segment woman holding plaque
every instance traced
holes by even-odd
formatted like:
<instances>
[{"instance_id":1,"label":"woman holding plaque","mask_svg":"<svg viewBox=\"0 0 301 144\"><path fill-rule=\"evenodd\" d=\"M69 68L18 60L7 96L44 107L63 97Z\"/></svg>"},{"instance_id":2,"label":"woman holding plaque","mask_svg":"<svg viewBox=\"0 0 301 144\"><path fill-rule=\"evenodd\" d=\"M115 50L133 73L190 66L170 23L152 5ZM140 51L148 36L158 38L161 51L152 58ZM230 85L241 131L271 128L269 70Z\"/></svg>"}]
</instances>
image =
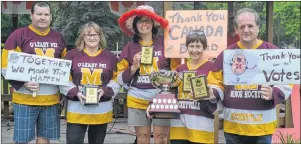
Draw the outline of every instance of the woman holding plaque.
<instances>
[{"instance_id":1,"label":"woman holding plaque","mask_svg":"<svg viewBox=\"0 0 301 144\"><path fill-rule=\"evenodd\" d=\"M79 32L79 35L76 41L76 48L67 53L65 59L72 61L71 74L70 78L76 86L61 87L61 92L68 96L67 117L67 143L73 144L76 143L84 143L85 134L88 127L88 142L94 144L99 143L103 143L105 138L108 123L112 121L112 105L111 98L119 91L119 84L111 80L116 77L116 72L117 58L110 51L106 50L106 40L104 35L100 26L93 22L89 22L82 27Z\"/></svg>"},{"instance_id":2,"label":"woman holding plaque","mask_svg":"<svg viewBox=\"0 0 301 144\"><path fill-rule=\"evenodd\" d=\"M166 119L148 119L146 116L146 109L150 101L161 91L157 89L151 84L149 77L151 73L160 69L170 70L171 60L164 57L164 43L163 36L158 35L158 26L165 27L168 25L168 21L155 13L153 8L147 5L142 5L125 13L121 16L118 22L123 32L133 38L123 49L118 62L118 73L117 80L120 85L126 85L129 87L127 96L128 116L128 123L135 127L136 134L138 143L150 143L151 131L151 124L153 124L154 143L167 143L170 124L170 120Z\"/></svg>"},{"instance_id":3,"label":"woman holding plaque","mask_svg":"<svg viewBox=\"0 0 301 144\"><path fill-rule=\"evenodd\" d=\"M177 71L182 78L182 83L178 87L178 96L179 108L181 112L180 119L175 119L171 120L170 139L172 144L178 144L201 143L214 143L214 113L217 108L217 101L210 87L208 91L204 91L208 94L206 98L198 98L201 100L196 100L196 90L192 88L190 78L196 76L203 75L207 76L213 65L211 61L204 59L203 54L207 46L207 40L205 35L203 31L193 30L186 38L186 45L190 58L190 60L185 64L180 65L177 69ZM204 84L205 88L207 86L205 82Z\"/></svg>"}]
</instances>

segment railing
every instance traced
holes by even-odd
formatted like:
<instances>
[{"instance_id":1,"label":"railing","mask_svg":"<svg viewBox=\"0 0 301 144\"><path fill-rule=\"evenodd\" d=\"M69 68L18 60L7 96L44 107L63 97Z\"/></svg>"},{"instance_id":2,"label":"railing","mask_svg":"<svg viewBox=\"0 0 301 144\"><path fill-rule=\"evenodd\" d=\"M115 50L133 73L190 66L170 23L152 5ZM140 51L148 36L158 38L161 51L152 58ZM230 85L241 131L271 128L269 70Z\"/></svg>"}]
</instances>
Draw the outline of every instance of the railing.
<instances>
[{"instance_id":1,"label":"railing","mask_svg":"<svg viewBox=\"0 0 301 144\"><path fill-rule=\"evenodd\" d=\"M12 115L9 114L9 104L12 100L12 95L11 95L13 91L13 89L5 79L1 76L2 77L1 84L1 109L3 114L3 118L12 118ZM3 106L3 109L2 109L2 105ZM3 105L2 104L2 103L3 101Z\"/></svg>"}]
</instances>

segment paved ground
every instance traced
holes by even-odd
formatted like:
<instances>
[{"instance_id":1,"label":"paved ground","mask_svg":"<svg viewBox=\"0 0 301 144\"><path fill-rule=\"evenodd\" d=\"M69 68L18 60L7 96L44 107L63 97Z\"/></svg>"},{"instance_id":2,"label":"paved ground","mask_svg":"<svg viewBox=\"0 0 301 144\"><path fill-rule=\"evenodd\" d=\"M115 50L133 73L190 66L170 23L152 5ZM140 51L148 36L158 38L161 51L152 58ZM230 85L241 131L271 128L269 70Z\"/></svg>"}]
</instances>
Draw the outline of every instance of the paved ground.
<instances>
[{"instance_id":1,"label":"paved ground","mask_svg":"<svg viewBox=\"0 0 301 144\"><path fill-rule=\"evenodd\" d=\"M118 119L117 119L113 127L113 123L114 121L108 125L108 131L107 135L105 139L105 143L113 143L118 144L116 143L125 144L129 144L134 142L135 138L134 128L129 126L128 126L126 118L120 118ZM13 135L13 130L14 126L13 125L13 121L5 119L1 119L1 143L4 144L13 143L12 139ZM51 143L66 143L66 123L64 119L62 119L61 122L61 136L60 140L56 141L51 141ZM219 143L224 143L223 131L221 130L220 129L219 136ZM88 142L87 135L86 133L85 142L86 143ZM30 142L30 144L34 144L36 140L34 140ZM151 139L151 143L153 143L153 139Z\"/></svg>"}]
</instances>

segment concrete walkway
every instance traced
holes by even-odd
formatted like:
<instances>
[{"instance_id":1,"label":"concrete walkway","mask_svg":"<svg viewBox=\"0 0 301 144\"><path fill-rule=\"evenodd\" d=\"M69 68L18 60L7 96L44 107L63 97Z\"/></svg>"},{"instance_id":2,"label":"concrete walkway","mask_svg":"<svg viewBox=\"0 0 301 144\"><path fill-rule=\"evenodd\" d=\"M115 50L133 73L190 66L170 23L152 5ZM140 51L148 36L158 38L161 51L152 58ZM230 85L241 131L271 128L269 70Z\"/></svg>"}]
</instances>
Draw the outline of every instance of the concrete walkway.
<instances>
[{"instance_id":1,"label":"concrete walkway","mask_svg":"<svg viewBox=\"0 0 301 144\"><path fill-rule=\"evenodd\" d=\"M129 126L128 126L126 118L117 118L115 123L114 125L115 118L108 126L108 132L104 143L110 143L119 144L117 143L124 144L129 144L134 142L135 140L135 132L133 127ZM13 128L14 128L12 120L2 119L1 122L1 143L4 144L9 144L14 143L12 139L13 139ZM59 144L66 143L66 121L63 119L61 119L61 137L59 140L55 141L51 141L51 143L57 143ZM219 143L225 143L222 130L220 130L219 135ZM85 143L88 143L87 133L85 139ZM36 140L32 140L29 144L34 144ZM153 137L150 142L153 143Z\"/></svg>"}]
</instances>

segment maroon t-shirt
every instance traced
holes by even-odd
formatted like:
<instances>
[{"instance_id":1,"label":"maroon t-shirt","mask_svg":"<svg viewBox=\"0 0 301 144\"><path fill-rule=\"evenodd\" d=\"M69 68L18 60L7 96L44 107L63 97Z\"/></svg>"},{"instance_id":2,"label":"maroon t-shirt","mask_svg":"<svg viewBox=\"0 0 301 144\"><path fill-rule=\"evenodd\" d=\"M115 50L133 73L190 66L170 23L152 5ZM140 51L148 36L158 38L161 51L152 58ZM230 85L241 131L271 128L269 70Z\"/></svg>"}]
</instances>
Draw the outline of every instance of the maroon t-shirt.
<instances>
[{"instance_id":1,"label":"maroon t-shirt","mask_svg":"<svg viewBox=\"0 0 301 144\"><path fill-rule=\"evenodd\" d=\"M9 50L21 50L21 52L36 55L51 57L56 58L61 58L65 50L66 52L66 44L61 34L51 29L50 30L47 34L41 35L40 35L28 27L32 27L31 25L29 26L20 28L16 30L10 35L5 43L4 48L4 49ZM18 90L23 86L24 82L9 80L10 83L14 89Z\"/></svg>"},{"instance_id":2,"label":"maroon t-shirt","mask_svg":"<svg viewBox=\"0 0 301 144\"><path fill-rule=\"evenodd\" d=\"M104 90L104 94L100 100L101 101L106 101L110 100L114 93L111 87L105 87L116 74L116 70L117 60L116 56L109 51L107 50L100 50L94 55L89 55L83 50L80 51L76 49L74 49L67 53L67 54L65 58L72 61L71 73L73 83L76 85L78 90L81 91L82 87L85 85L95 85L100 87ZM77 92L68 92L67 96L71 97L73 101L74 100L78 100L78 98L73 96Z\"/></svg>"},{"instance_id":3,"label":"maroon t-shirt","mask_svg":"<svg viewBox=\"0 0 301 144\"><path fill-rule=\"evenodd\" d=\"M224 85L224 96L223 105L228 108L238 109L255 110L264 110L273 109L275 106L274 102L278 105L278 101L283 101L284 96L278 96L278 94L274 93L274 101L269 101L267 101L261 98L261 92L260 94L261 85L252 85L254 86L246 89L240 88L238 86L232 85ZM213 72L218 72L223 70L223 64L224 64L223 60L224 60L223 56L223 52L221 52L217 58L215 62L215 64ZM277 49L278 47L270 43L266 42L262 42L256 49ZM228 50L241 49L237 43L236 43L227 48ZM242 97L233 97L234 93L240 93ZM248 95L253 96L251 97L247 97ZM283 99L278 99L278 97L280 97Z\"/></svg>"},{"instance_id":4,"label":"maroon t-shirt","mask_svg":"<svg viewBox=\"0 0 301 144\"><path fill-rule=\"evenodd\" d=\"M208 100L206 100L194 101L192 97L188 96L187 96L189 92L184 92L182 91L183 85L180 85L179 90L178 88L179 95L178 93L179 109L181 110L181 114L187 114L191 115L202 116L213 119L215 117L211 114L217 109L217 105L216 103L212 103ZM196 76L203 75L207 76L210 70L212 70L213 66L213 62L212 61L208 61L204 63L196 69L194 70L189 70L187 64L183 64L179 66L176 70L177 72L182 73L186 71L194 71Z\"/></svg>"},{"instance_id":5,"label":"maroon t-shirt","mask_svg":"<svg viewBox=\"0 0 301 144\"><path fill-rule=\"evenodd\" d=\"M153 47L153 64L150 66L141 64L140 67L132 77L130 68L133 64L133 58L135 54L140 52L142 49L141 45L132 41L130 42L124 47L122 52L119 58L119 62L123 60L124 58L129 64L129 68L125 69L122 75L122 76L124 83L126 83L130 84L132 80L132 85L130 86L136 87L142 89L154 89L153 85L151 84L149 80L149 76L151 72L161 70L159 69L164 69L169 70L170 68L170 59L164 57L164 40L163 36L157 36L157 37L152 45Z\"/></svg>"}]
</instances>

